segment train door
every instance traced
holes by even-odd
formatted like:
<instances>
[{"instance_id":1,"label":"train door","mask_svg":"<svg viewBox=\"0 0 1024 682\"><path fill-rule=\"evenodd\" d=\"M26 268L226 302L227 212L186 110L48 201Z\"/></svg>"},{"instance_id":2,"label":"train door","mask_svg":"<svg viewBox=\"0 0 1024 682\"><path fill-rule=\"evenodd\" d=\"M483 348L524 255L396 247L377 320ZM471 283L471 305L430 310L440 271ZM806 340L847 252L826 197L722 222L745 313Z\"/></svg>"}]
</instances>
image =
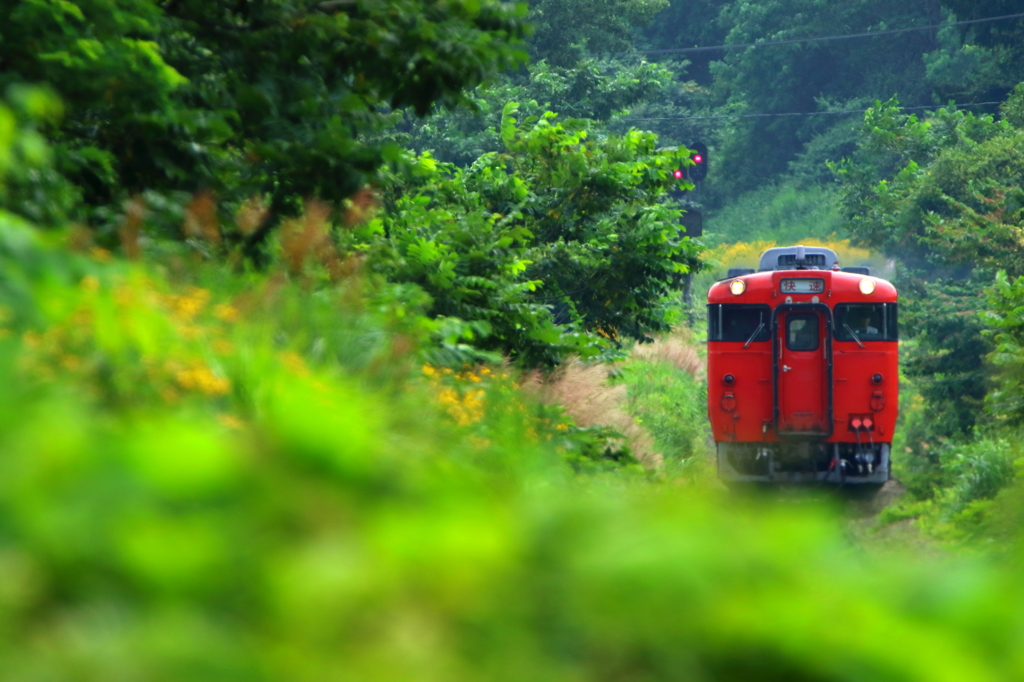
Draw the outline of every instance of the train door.
<instances>
[{"instance_id":1,"label":"train door","mask_svg":"<svg viewBox=\"0 0 1024 682\"><path fill-rule=\"evenodd\" d=\"M776 379L777 397L777 430L778 434L829 434L831 430L829 371L830 355L828 321L823 312L816 310L788 310L778 314Z\"/></svg>"}]
</instances>

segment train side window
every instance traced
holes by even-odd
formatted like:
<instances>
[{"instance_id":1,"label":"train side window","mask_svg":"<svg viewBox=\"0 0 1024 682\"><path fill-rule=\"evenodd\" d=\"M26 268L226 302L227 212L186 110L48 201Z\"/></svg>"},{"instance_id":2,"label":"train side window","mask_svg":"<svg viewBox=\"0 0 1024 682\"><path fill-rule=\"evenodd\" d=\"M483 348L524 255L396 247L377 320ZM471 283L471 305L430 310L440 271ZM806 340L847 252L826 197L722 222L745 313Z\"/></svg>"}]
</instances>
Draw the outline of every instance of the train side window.
<instances>
[{"instance_id":1,"label":"train side window","mask_svg":"<svg viewBox=\"0 0 1024 682\"><path fill-rule=\"evenodd\" d=\"M876 341L898 341L898 326L897 303L882 303L860 304L847 303L835 305L835 339L841 341L854 341L854 334L861 342Z\"/></svg>"},{"instance_id":2,"label":"train side window","mask_svg":"<svg viewBox=\"0 0 1024 682\"><path fill-rule=\"evenodd\" d=\"M819 346L819 318L817 314L809 313L790 313L786 318L786 348L791 351L816 351Z\"/></svg>"},{"instance_id":3,"label":"train side window","mask_svg":"<svg viewBox=\"0 0 1024 682\"><path fill-rule=\"evenodd\" d=\"M771 310L768 305L758 304L708 304L708 341L755 342L767 341L771 339Z\"/></svg>"}]
</instances>

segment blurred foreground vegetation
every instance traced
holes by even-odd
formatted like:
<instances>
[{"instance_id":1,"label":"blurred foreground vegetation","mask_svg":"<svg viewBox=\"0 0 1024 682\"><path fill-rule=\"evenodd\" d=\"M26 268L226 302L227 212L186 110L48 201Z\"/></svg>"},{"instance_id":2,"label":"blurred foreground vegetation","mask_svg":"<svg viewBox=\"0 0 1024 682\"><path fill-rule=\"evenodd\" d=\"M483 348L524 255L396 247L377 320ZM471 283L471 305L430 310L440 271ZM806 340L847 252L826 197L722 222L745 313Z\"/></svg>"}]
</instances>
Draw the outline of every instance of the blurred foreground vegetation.
<instances>
[{"instance_id":1,"label":"blurred foreground vegetation","mask_svg":"<svg viewBox=\"0 0 1024 682\"><path fill-rule=\"evenodd\" d=\"M851 546L835 513L809 504L767 505L717 493L698 473L655 475L598 445L608 442L527 396L516 374L502 365L477 364L460 370L423 362L414 331L355 273L315 292L283 263L262 274L239 274L186 251L130 261L75 242L74 232L44 235L7 213L0 222L4 332L0 347L0 481L0 617L5 679L279 680L673 679L984 680L1024 679L1018 642L1024 631L1015 549L1001 567L962 559L876 554ZM660 401L689 399L649 389L632 395L654 419ZM627 372L655 372L668 363L641 358ZM672 432L668 425L653 430L666 440ZM659 355L685 364L685 353Z\"/></svg>"}]
</instances>

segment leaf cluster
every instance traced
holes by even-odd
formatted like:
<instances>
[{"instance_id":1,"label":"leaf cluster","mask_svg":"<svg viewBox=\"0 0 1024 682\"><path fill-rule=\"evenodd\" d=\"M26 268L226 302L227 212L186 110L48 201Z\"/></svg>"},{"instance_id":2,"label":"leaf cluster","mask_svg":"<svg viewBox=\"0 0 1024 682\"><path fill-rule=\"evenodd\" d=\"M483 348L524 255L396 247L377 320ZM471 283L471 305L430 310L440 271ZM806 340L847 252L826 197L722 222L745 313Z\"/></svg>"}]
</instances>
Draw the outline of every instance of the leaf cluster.
<instances>
[{"instance_id":1,"label":"leaf cluster","mask_svg":"<svg viewBox=\"0 0 1024 682\"><path fill-rule=\"evenodd\" d=\"M897 99L877 104L866 113L859 153L835 167L842 185L844 207L850 230L862 244L879 248L913 266L934 271L936 266L964 270L978 267L992 271L1002 267L1015 274L1024 271L1024 262L1018 262L1016 245L1020 243L1023 199L1019 189L1024 177L1024 134L1010 122L945 108L923 119L899 112ZM1006 106L1012 111L1024 94L1020 88Z\"/></svg>"},{"instance_id":2,"label":"leaf cluster","mask_svg":"<svg viewBox=\"0 0 1024 682\"><path fill-rule=\"evenodd\" d=\"M644 338L669 327L672 294L680 288L686 274L698 266L699 248L678 227L679 210L664 200L675 182L670 172L685 160L677 150L657 150L655 135L633 131L621 136L593 136L590 122L579 120L558 121L553 113L517 122L517 103L509 103L504 109L500 133L505 150L484 155L467 168L435 163L430 156L420 157L421 177L408 182L396 177L385 196L386 212L373 226L378 232L376 268L389 279L414 282L425 289L434 301L433 314L485 324L482 348L509 352L528 361L550 364L569 351L589 356L599 349L595 333L613 342Z\"/></svg>"},{"instance_id":3,"label":"leaf cluster","mask_svg":"<svg viewBox=\"0 0 1024 682\"><path fill-rule=\"evenodd\" d=\"M424 115L434 104L451 105L464 101L466 89L524 60L525 8L492 0L447 3L428 0L321 2L312 0L172 1L160 4L142 0L12 3L0 29L0 59L5 65L0 87L19 82L50 84L66 101L65 118L51 129L60 173L83 191L84 209L78 217L108 229L124 198L138 193L213 190L230 203L260 193L270 196L275 216L297 214L308 196L335 201L353 195L387 158L395 158L397 146L369 138L392 123L388 110L403 106ZM251 238L262 242L265 230Z\"/></svg>"}]
</instances>

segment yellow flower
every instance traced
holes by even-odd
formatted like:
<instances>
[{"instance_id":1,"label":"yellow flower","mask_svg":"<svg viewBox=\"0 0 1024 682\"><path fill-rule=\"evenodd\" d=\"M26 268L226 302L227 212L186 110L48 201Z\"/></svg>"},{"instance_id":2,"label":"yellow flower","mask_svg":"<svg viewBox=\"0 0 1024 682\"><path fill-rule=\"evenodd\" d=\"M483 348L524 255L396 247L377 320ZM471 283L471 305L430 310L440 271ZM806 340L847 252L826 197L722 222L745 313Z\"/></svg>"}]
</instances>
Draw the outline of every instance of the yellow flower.
<instances>
[{"instance_id":1,"label":"yellow flower","mask_svg":"<svg viewBox=\"0 0 1024 682\"><path fill-rule=\"evenodd\" d=\"M234 351L234 345L229 341L225 339L215 339L212 343L212 347L215 352L221 355L231 355Z\"/></svg>"},{"instance_id":2,"label":"yellow flower","mask_svg":"<svg viewBox=\"0 0 1024 682\"><path fill-rule=\"evenodd\" d=\"M60 364L66 369L70 371L75 371L81 368L82 363L80 358L74 355L65 355L60 358Z\"/></svg>"},{"instance_id":3,"label":"yellow flower","mask_svg":"<svg viewBox=\"0 0 1024 682\"><path fill-rule=\"evenodd\" d=\"M197 391L212 396L225 395L231 391L231 383L225 378L217 376L207 365L200 365L195 367L178 371L175 377L179 385L187 390Z\"/></svg>"},{"instance_id":4,"label":"yellow flower","mask_svg":"<svg viewBox=\"0 0 1024 682\"><path fill-rule=\"evenodd\" d=\"M228 304L219 304L214 309L214 316L225 322L232 323L236 322L240 316L239 312L235 307Z\"/></svg>"},{"instance_id":5,"label":"yellow flower","mask_svg":"<svg viewBox=\"0 0 1024 682\"><path fill-rule=\"evenodd\" d=\"M282 351L277 355L287 369L297 374L305 376L309 374L309 370L303 358L298 354L292 351Z\"/></svg>"},{"instance_id":6,"label":"yellow flower","mask_svg":"<svg viewBox=\"0 0 1024 682\"><path fill-rule=\"evenodd\" d=\"M183 322L188 322L201 312L208 302L210 297L209 291L198 287L191 287L184 295L169 295L165 297L166 304L170 307L172 312L177 318Z\"/></svg>"},{"instance_id":7,"label":"yellow flower","mask_svg":"<svg viewBox=\"0 0 1024 682\"><path fill-rule=\"evenodd\" d=\"M34 349L40 346L42 339L39 333L32 331L26 331L23 335L22 339L25 346Z\"/></svg>"},{"instance_id":8,"label":"yellow flower","mask_svg":"<svg viewBox=\"0 0 1024 682\"><path fill-rule=\"evenodd\" d=\"M461 426L469 426L481 420L484 415L484 400L485 392L481 390L472 391L462 397L454 388L446 387L438 393L438 401L453 420Z\"/></svg>"},{"instance_id":9,"label":"yellow flower","mask_svg":"<svg viewBox=\"0 0 1024 682\"><path fill-rule=\"evenodd\" d=\"M82 289L89 292L97 292L100 286L98 279L95 276L89 275L82 279L81 284Z\"/></svg>"},{"instance_id":10,"label":"yellow flower","mask_svg":"<svg viewBox=\"0 0 1024 682\"><path fill-rule=\"evenodd\" d=\"M115 300L118 305L124 307L129 307L135 303L135 292L133 288L127 284L117 285L114 291Z\"/></svg>"},{"instance_id":11,"label":"yellow flower","mask_svg":"<svg viewBox=\"0 0 1024 682\"><path fill-rule=\"evenodd\" d=\"M216 419L224 426L228 428L237 430L244 428L244 422L237 417L227 414L219 414Z\"/></svg>"}]
</instances>

